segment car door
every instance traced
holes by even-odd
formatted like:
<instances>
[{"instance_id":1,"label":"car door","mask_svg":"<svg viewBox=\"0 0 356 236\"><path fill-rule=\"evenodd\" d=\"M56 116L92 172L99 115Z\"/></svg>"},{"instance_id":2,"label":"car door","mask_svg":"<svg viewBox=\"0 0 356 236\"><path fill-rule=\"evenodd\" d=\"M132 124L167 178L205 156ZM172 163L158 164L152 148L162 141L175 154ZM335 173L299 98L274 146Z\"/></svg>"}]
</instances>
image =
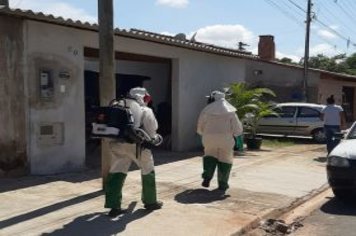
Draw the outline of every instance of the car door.
<instances>
[{"instance_id":1,"label":"car door","mask_svg":"<svg viewBox=\"0 0 356 236\"><path fill-rule=\"evenodd\" d=\"M304 135L309 136L314 129L321 128L323 127L323 122L320 118L320 111L315 108L309 107L300 107L298 108L297 117L297 123L296 127L295 132L298 135Z\"/></svg>"},{"instance_id":2,"label":"car door","mask_svg":"<svg viewBox=\"0 0 356 236\"><path fill-rule=\"evenodd\" d=\"M295 130L296 122L296 110L297 110L295 106L279 106L273 110L279 115L277 116L268 116L260 120L258 130L259 133L264 133L269 134L267 133L276 134L293 134Z\"/></svg>"}]
</instances>

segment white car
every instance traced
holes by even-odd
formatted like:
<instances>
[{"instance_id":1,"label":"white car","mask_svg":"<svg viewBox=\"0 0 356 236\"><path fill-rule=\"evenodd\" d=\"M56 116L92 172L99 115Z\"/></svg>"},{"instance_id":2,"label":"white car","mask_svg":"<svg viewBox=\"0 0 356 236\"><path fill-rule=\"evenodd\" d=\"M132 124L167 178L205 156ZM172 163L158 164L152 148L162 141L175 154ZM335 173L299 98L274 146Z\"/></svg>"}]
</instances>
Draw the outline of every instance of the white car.
<instances>
[{"instance_id":1,"label":"white car","mask_svg":"<svg viewBox=\"0 0 356 236\"><path fill-rule=\"evenodd\" d=\"M350 129L346 133L345 137L341 141L330 153L327 158L327 174L328 182L333 191L334 195L339 198L342 199L350 198L356 191L356 127L356 122L354 122Z\"/></svg>"},{"instance_id":2,"label":"white car","mask_svg":"<svg viewBox=\"0 0 356 236\"><path fill-rule=\"evenodd\" d=\"M311 136L316 142L321 143L325 142L326 138L324 131L324 124L320 117L321 110L326 106L324 105L309 103L296 103L281 103L277 104L274 110L279 116L267 116L261 119L258 124L257 131L258 133L271 134L278 134L288 136Z\"/></svg>"}]
</instances>

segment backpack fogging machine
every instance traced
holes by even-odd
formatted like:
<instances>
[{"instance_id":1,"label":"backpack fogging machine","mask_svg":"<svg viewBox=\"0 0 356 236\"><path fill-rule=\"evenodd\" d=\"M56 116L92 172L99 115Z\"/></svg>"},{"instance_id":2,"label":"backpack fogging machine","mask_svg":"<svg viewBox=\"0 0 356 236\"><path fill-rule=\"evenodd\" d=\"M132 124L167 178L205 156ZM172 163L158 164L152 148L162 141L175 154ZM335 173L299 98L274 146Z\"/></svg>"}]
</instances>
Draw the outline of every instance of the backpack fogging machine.
<instances>
[{"instance_id":1,"label":"backpack fogging machine","mask_svg":"<svg viewBox=\"0 0 356 236\"><path fill-rule=\"evenodd\" d=\"M111 101L107 107L98 107L94 109L95 118L95 122L92 123L91 138L108 138L116 140L120 142L124 142L129 143L136 144L136 156L138 159L141 152L142 147L150 148L158 146L162 143L163 139L161 135L157 134L155 138L151 138L144 129L134 126L134 118L130 109L127 105L125 98L117 100L115 99Z\"/></svg>"}]
</instances>

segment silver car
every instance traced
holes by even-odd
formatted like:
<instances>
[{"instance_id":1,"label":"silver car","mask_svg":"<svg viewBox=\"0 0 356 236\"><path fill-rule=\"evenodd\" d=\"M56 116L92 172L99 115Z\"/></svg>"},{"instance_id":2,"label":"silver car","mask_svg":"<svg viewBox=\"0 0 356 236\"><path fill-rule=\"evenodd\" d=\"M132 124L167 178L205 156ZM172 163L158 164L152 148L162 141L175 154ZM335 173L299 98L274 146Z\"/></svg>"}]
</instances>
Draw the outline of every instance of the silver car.
<instances>
[{"instance_id":1,"label":"silver car","mask_svg":"<svg viewBox=\"0 0 356 236\"><path fill-rule=\"evenodd\" d=\"M275 112L279 114L279 116L268 116L261 119L258 126L257 131L258 133L273 134L278 134L288 136L311 136L316 142L321 143L325 142L326 139L323 126L324 126L323 122L320 118L320 114L322 109L323 109L324 105L315 104L311 103L280 103L274 108Z\"/></svg>"}]
</instances>

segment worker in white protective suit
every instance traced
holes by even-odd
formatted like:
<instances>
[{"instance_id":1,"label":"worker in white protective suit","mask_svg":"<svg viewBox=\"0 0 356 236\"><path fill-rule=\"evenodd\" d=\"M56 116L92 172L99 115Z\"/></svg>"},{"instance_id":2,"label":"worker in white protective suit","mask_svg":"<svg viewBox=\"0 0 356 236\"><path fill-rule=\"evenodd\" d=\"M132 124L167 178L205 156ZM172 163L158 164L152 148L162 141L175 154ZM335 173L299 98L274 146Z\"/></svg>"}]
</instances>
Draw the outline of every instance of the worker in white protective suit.
<instances>
[{"instance_id":1,"label":"worker in white protective suit","mask_svg":"<svg viewBox=\"0 0 356 236\"><path fill-rule=\"evenodd\" d=\"M228 182L233 160L233 148L235 143L234 138L242 134L243 130L242 125L236 113L236 108L231 105L230 103L225 100L225 94L219 91L213 91L210 96L209 103L201 112L198 120L197 133L201 135L204 148L202 183L202 187L209 187L211 179L212 179L217 166L218 189L225 192L229 187Z\"/></svg>"},{"instance_id":2,"label":"worker in white protective suit","mask_svg":"<svg viewBox=\"0 0 356 236\"><path fill-rule=\"evenodd\" d=\"M154 210L162 208L163 203L157 200L156 186L155 177L153 156L151 150L144 148L137 150L135 143L130 143L113 140L109 143L110 147L111 159L110 167L105 190L106 194L105 203L105 208L112 208L108 215L111 217L115 217L125 212L121 209L122 195L122 190L126 176L132 161L136 163L141 170L142 180L142 193L141 197L145 208L149 210ZM136 128L140 127L154 140L159 136L156 132L158 125L155 116L151 109L146 106L150 99L150 97L145 88L137 87L131 89L129 93L130 99L126 99L126 104L130 107L134 120L134 124ZM137 155L137 151L141 150L140 155Z\"/></svg>"}]
</instances>

